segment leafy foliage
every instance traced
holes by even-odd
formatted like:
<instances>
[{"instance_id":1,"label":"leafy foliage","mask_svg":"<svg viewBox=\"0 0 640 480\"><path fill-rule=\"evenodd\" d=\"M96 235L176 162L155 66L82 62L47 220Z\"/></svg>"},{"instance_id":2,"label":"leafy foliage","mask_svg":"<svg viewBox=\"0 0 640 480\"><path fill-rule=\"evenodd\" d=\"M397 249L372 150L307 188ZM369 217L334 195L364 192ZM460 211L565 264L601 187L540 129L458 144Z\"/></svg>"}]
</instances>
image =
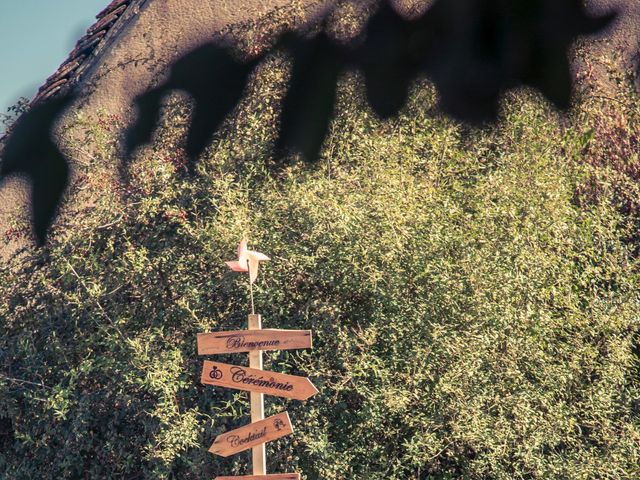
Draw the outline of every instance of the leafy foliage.
<instances>
[{"instance_id":1,"label":"leafy foliage","mask_svg":"<svg viewBox=\"0 0 640 480\"><path fill-rule=\"evenodd\" d=\"M20 97L15 104L8 107L6 113L0 114L0 124L3 132L10 128L13 123L24 113L29 109L30 100L25 97Z\"/></svg>"},{"instance_id":2,"label":"leafy foliage","mask_svg":"<svg viewBox=\"0 0 640 480\"><path fill-rule=\"evenodd\" d=\"M638 248L640 237L640 172L640 111L638 107L638 93L633 89L634 80L633 75L620 69L621 59L605 57L600 65L588 57L584 55L585 69L580 78L585 90L580 93L584 100L577 119L583 130L582 144L582 159L593 168L578 188L576 197L581 204L592 204L611 200L623 214L633 219L638 227L631 230L628 240ZM605 85L593 78L595 69L605 72ZM614 94L611 89L610 85L616 85Z\"/></svg>"},{"instance_id":3,"label":"leafy foliage","mask_svg":"<svg viewBox=\"0 0 640 480\"><path fill-rule=\"evenodd\" d=\"M10 175L19 175L27 177L31 183L31 197L32 217L34 233L39 245L44 244L47 231L53 220L69 180L69 168L67 160L54 140L52 131L56 120L74 99L73 94L60 96L34 107L22 115L11 127L10 134L2 151L2 161L0 165L0 182Z\"/></svg>"},{"instance_id":4,"label":"leafy foliage","mask_svg":"<svg viewBox=\"0 0 640 480\"><path fill-rule=\"evenodd\" d=\"M579 128L561 129L557 115L531 94L510 95L500 127L471 131L424 109L435 104L435 90L424 82L415 87L397 119L382 121L367 106L365 89L354 74L339 83L335 113L318 162L310 165L293 156L285 167L272 154L279 132L276 120L285 95L290 69L281 55L259 67L233 117L224 124L192 174L186 176L184 148L193 110L175 97L163 107L157 139L132 159L126 193L115 179L110 190L102 173L114 145L100 140L103 153L87 166L84 186L104 193L87 214L61 219L66 236L54 236L49 250L35 254L17 270L3 267L0 289L0 418L0 478L199 478L246 472L247 457L216 459L205 451L216 434L247 422L246 394L201 386L195 344L197 332L244 327L248 305L246 280L226 270L223 261L231 258L240 235L249 234L253 245L272 256L257 287L256 300L267 327L314 329L314 351L269 353L265 367L289 373L310 375L322 393L305 404L268 398L267 413L289 409L297 434L269 445L269 471L301 471L305 479L638 478L640 461L638 358L634 352L640 315L638 263L622 240L630 227L606 191L596 203L575 203L576 188L593 170L583 162L584 132ZM87 125L90 140L109 138L99 126ZM242 356L221 356L220 361L242 362Z\"/></svg>"}]
</instances>

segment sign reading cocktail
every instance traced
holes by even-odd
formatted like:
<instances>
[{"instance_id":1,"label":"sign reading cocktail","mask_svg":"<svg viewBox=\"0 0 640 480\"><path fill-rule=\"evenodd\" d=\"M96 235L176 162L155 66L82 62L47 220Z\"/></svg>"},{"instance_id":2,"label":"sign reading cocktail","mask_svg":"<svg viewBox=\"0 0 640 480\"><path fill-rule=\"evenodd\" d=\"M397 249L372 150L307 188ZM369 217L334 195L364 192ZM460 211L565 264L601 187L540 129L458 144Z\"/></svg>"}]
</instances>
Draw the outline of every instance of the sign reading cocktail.
<instances>
[{"instance_id":1,"label":"sign reading cocktail","mask_svg":"<svg viewBox=\"0 0 640 480\"><path fill-rule=\"evenodd\" d=\"M287 412L282 413L222 434L217 437L209 450L212 453L226 457L243 451L253 447L285 436L294 432Z\"/></svg>"}]
</instances>

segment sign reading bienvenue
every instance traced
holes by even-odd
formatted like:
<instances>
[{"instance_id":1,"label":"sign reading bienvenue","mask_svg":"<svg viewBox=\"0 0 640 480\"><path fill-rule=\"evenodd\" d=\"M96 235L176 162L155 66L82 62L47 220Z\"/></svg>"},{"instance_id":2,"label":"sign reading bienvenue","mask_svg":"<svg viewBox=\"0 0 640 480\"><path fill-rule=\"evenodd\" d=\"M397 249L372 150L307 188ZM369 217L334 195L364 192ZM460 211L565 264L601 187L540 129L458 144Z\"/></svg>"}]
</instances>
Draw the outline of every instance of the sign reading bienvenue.
<instances>
[{"instance_id":1,"label":"sign reading bienvenue","mask_svg":"<svg viewBox=\"0 0 640 480\"><path fill-rule=\"evenodd\" d=\"M197 339L199 355L245 352L260 350L282 350L312 348L312 333L308 330L292 330L262 329L253 331L247 330L206 333L198 334Z\"/></svg>"}]
</instances>

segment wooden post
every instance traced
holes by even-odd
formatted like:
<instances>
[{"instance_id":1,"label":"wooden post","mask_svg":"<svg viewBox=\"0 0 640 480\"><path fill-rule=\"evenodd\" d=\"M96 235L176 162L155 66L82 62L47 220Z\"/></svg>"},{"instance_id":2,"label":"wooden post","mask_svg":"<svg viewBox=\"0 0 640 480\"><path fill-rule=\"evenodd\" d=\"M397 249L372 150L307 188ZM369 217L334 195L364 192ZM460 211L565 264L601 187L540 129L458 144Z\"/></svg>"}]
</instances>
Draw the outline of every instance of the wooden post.
<instances>
[{"instance_id":1,"label":"wooden post","mask_svg":"<svg viewBox=\"0 0 640 480\"><path fill-rule=\"evenodd\" d=\"M253 475L266 475L266 443L252 447ZM257 422L264 419L264 393L250 392L251 418L252 423ZM263 358L261 350L249 352L249 367L262 370L263 368ZM248 317L248 330L258 330L262 329L261 318L259 314L250 314Z\"/></svg>"}]
</instances>

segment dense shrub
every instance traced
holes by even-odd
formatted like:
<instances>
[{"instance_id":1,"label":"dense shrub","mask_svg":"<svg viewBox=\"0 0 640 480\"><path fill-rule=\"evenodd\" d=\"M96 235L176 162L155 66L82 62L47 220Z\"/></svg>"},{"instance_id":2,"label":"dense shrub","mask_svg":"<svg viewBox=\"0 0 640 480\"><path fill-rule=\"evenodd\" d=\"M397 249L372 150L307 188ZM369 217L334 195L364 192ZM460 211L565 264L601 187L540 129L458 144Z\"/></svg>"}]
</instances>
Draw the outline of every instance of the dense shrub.
<instances>
[{"instance_id":1,"label":"dense shrub","mask_svg":"<svg viewBox=\"0 0 640 480\"><path fill-rule=\"evenodd\" d=\"M634 349L640 311L637 262L630 252L627 222L607 196L588 204L575 203L576 187L592 173L580 160L585 146L581 129L561 129L558 117L525 91L510 98L499 128L470 132L423 108L434 103L432 88L420 84L400 119L380 123L363 104L357 78L345 79L331 134L318 164L304 165L294 156L283 162L271 157L278 102L287 73L280 59L273 59L259 74L241 108L212 145L193 178L185 176L179 142L190 110L180 98L167 107L166 123L155 142L129 166L130 184L116 185L105 166L112 162L107 123L86 128L98 154L78 172L77 181L85 191L102 191L96 202L64 216L51 248L0 270L0 478L161 478L198 479L247 471L247 454L225 460L206 453L216 434L248 422L246 394L199 385L201 359L196 354L196 332L244 327L248 308L246 279L225 269L242 234L272 257L256 287L256 303L267 327L314 329L314 350L267 354L266 368L310 376L322 393L304 404L268 397L268 413L289 409L296 434L268 445L269 471L301 471L305 479L548 479L639 478L640 452L638 361ZM216 357L223 362L246 362L245 355Z\"/></svg>"},{"instance_id":2,"label":"dense shrub","mask_svg":"<svg viewBox=\"0 0 640 480\"><path fill-rule=\"evenodd\" d=\"M622 60L618 55L603 55L599 62L587 54L582 54L585 69L579 75L583 100L577 109L575 122L583 132L581 158L590 168L589 173L578 187L576 192L579 203L586 204L598 203L602 199L606 202L612 202L623 214L636 223L629 240L637 244L640 242L640 236L637 232L640 225L640 121L639 96L633 73L620 68Z\"/></svg>"}]
</instances>

